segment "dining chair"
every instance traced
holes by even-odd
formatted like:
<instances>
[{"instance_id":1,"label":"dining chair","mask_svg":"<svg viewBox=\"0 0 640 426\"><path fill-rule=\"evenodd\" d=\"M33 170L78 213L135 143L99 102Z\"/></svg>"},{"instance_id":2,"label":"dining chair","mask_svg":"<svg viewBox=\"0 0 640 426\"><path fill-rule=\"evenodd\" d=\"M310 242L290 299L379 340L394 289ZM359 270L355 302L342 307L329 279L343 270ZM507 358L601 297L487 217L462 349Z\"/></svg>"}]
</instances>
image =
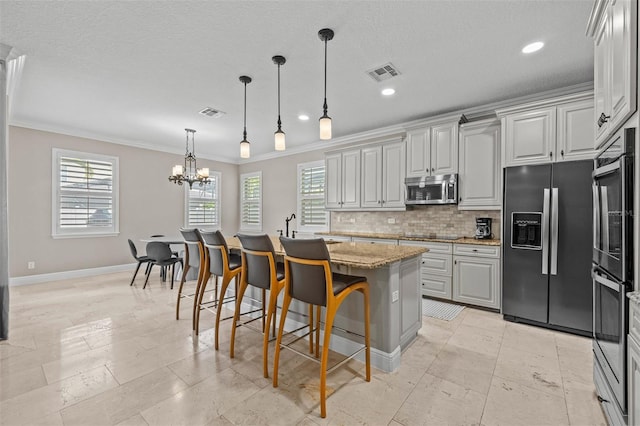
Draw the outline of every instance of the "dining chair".
<instances>
[{"instance_id":1,"label":"dining chair","mask_svg":"<svg viewBox=\"0 0 640 426\"><path fill-rule=\"evenodd\" d=\"M131 239L128 240L129 247L132 255L137 262L137 266L130 284L132 286L136 277L140 267L143 263L147 265L145 273L146 274L150 266L151 259L146 255L142 256L138 256L137 249L135 245Z\"/></svg>"},{"instance_id":2,"label":"dining chair","mask_svg":"<svg viewBox=\"0 0 640 426\"><path fill-rule=\"evenodd\" d=\"M242 258L242 268L240 276L240 284L236 300L235 310L231 332L230 357L234 359L236 328L246 325L259 319L262 319L263 347L263 377L268 378L268 354L269 332L273 323L273 333L275 337L275 330L276 320L275 316L277 297L284 285L284 265L280 262L276 262L276 257L273 245L269 236L265 234L259 235L237 234L242 246L241 254ZM243 298L248 286L252 286L261 290L262 296L262 315L239 323ZM266 290L269 290L268 307L265 314Z\"/></svg>"},{"instance_id":3,"label":"dining chair","mask_svg":"<svg viewBox=\"0 0 640 426\"><path fill-rule=\"evenodd\" d=\"M194 302L192 312L192 329L195 329L195 324L197 300L197 296L201 287L205 269L204 243L198 229L194 228L181 228L180 230L185 242L184 269L182 275L178 291L176 307L176 321L179 317L180 303L182 298L193 298ZM184 286L188 273L192 267L197 269L197 279L195 289L193 293L183 293Z\"/></svg>"},{"instance_id":4,"label":"dining chair","mask_svg":"<svg viewBox=\"0 0 640 426\"><path fill-rule=\"evenodd\" d=\"M216 287L218 282L217 277L222 278L219 294L216 289L216 293L214 306L216 307L215 330L215 349L218 350L219 346L219 327L221 319L222 309L222 305L229 302L234 301L238 291L238 277L241 272L241 259L239 255L230 253L225 239L220 231L200 231L204 243L205 251L205 263L204 274L197 301L197 305L195 321L195 330L197 335L199 331L200 312L207 308L202 301L207 284L211 275L216 276ZM235 279L235 292L233 297L226 297L226 293L229 285L232 279Z\"/></svg>"},{"instance_id":5,"label":"dining chair","mask_svg":"<svg viewBox=\"0 0 640 426\"><path fill-rule=\"evenodd\" d=\"M312 360L316 360L290 346L281 344L286 317L291 301L295 299L316 306L325 307L325 322L324 335L320 365L320 394L321 418L326 417L326 374L343 364L345 360L327 370L329 347L334 320L338 309L347 296L356 291L362 293L364 298L364 346L346 359L349 360L365 350L365 359L366 381L370 382L370 331L369 318L370 314L369 295L369 286L366 277L348 275L332 272L330 257L325 241L321 239L294 239L279 237L286 254L284 259L285 269L285 279L283 303L274 356L274 369L273 386L278 387L278 366L281 347L289 349ZM318 349L316 345L316 358Z\"/></svg>"},{"instance_id":6,"label":"dining chair","mask_svg":"<svg viewBox=\"0 0 640 426\"><path fill-rule=\"evenodd\" d=\"M175 264L179 262L182 266L183 261L181 257L174 256L168 244L161 242L156 241L152 242L149 242L146 247L146 251L151 263L147 271L145 282L143 289L146 288L147 283L153 267L155 264L163 268L171 266L171 289L173 289L175 270Z\"/></svg>"}]
</instances>

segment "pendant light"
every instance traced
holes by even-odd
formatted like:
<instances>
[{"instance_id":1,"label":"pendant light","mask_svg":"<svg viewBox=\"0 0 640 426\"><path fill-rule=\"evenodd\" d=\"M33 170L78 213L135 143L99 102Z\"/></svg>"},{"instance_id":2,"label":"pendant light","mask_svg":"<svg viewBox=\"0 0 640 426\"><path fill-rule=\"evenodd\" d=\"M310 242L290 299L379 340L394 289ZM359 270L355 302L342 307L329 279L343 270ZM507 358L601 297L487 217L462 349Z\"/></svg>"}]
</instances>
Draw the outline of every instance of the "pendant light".
<instances>
[{"instance_id":1,"label":"pendant light","mask_svg":"<svg viewBox=\"0 0 640 426\"><path fill-rule=\"evenodd\" d=\"M327 87L327 42L333 39L335 33L330 29L326 28L320 30L318 34L320 40L324 41L325 45L325 58L324 65L325 63L324 74L324 93L323 116L319 119L320 137L321 140L330 140L332 136L331 123L331 118L327 114L326 85Z\"/></svg>"},{"instance_id":2,"label":"pendant light","mask_svg":"<svg viewBox=\"0 0 640 426\"><path fill-rule=\"evenodd\" d=\"M277 130L274 134L275 148L276 151L284 151L286 147L285 138L285 132L283 132L281 128L280 105L280 66L284 64L286 61L285 57L278 55L272 57L273 62L278 65L278 113Z\"/></svg>"},{"instance_id":3,"label":"pendant light","mask_svg":"<svg viewBox=\"0 0 640 426\"><path fill-rule=\"evenodd\" d=\"M240 143L240 158L250 158L250 143L247 139L246 124L246 88L247 84L253 80L247 76L240 76L239 79L244 85L244 122L243 139Z\"/></svg>"}]
</instances>

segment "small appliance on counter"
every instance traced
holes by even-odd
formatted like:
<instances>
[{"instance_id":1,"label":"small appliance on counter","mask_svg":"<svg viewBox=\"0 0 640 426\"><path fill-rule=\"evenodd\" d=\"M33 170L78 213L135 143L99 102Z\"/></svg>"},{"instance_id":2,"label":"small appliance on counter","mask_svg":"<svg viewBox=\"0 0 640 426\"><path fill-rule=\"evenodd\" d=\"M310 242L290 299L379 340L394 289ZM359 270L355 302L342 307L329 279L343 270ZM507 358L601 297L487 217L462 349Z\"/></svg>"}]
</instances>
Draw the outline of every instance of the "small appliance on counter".
<instances>
[{"instance_id":1,"label":"small appliance on counter","mask_svg":"<svg viewBox=\"0 0 640 426\"><path fill-rule=\"evenodd\" d=\"M491 226L492 218L476 218L476 224L475 239L491 239L492 235L491 230Z\"/></svg>"}]
</instances>

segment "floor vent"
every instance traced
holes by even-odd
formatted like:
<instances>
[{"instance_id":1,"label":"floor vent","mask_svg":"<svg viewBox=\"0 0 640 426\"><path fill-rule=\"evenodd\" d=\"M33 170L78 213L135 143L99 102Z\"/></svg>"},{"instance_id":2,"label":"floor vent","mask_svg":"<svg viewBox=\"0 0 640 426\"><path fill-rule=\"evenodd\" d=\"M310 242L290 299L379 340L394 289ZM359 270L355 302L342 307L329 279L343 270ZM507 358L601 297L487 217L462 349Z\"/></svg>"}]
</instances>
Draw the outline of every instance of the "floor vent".
<instances>
[{"instance_id":1,"label":"floor vent","mask_svg":"<svg viewBox=\"0 0 640 426\"><path fill-rule=\"evenodd\" d=\"M209 107L208 107L198 112L202 115L203 115L214 118L218 118L224 115L226 113L225 112Z\"/></svg>"},{"instance_id":2,"label":"floor vent","mask_svg":"<svg viewBox=\"0 0 640 426\"><path fill-rule=\"evenodd\" d=\"M371 70L367 71L367 74L376 81L379 82L390 79L401 74L396 67L392 63L388 63L381 66L375 68Z\"/></svg>"}]
</instances>

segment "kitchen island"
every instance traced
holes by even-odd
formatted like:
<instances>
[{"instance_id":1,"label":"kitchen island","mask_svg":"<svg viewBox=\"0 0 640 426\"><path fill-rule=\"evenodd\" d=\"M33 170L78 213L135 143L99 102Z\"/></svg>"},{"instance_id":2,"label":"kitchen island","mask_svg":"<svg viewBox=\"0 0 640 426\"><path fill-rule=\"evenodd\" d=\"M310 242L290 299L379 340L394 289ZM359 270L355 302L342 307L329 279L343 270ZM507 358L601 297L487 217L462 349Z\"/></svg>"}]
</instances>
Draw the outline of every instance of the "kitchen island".
<instances>
[{"instance_id":1,"label":"kitchen island","mask_svg":"<svg viewBox=\"0 0 640 426\"><path fill-rule=\"evenodd\" d=\"M335 242L327 245L330 255L333 270L344 274L365 276L369 282L370 293L371 362L374 367L387 372L396 370L400 365L401 350L413 341L422 325L420 279L420 256L428 249L412 246L392 246L345 242ZM347 355L356 351L360 346L361 339L352 334L364 335L364 306L362 297L355 296L347 297L340 307L336 316L330 348L335 351ZM276 254L284 256L284 251L277 237L272 237ZM241 245L237 238L227 238L229 249L240 249ZM306 312L306 305L299 302L299 306L292 306L291 311ZM299 317L297 323L302 324L306 323L305 319ZM298 324L291 324L291 328Z\"/></svg>"}]
</instances>

